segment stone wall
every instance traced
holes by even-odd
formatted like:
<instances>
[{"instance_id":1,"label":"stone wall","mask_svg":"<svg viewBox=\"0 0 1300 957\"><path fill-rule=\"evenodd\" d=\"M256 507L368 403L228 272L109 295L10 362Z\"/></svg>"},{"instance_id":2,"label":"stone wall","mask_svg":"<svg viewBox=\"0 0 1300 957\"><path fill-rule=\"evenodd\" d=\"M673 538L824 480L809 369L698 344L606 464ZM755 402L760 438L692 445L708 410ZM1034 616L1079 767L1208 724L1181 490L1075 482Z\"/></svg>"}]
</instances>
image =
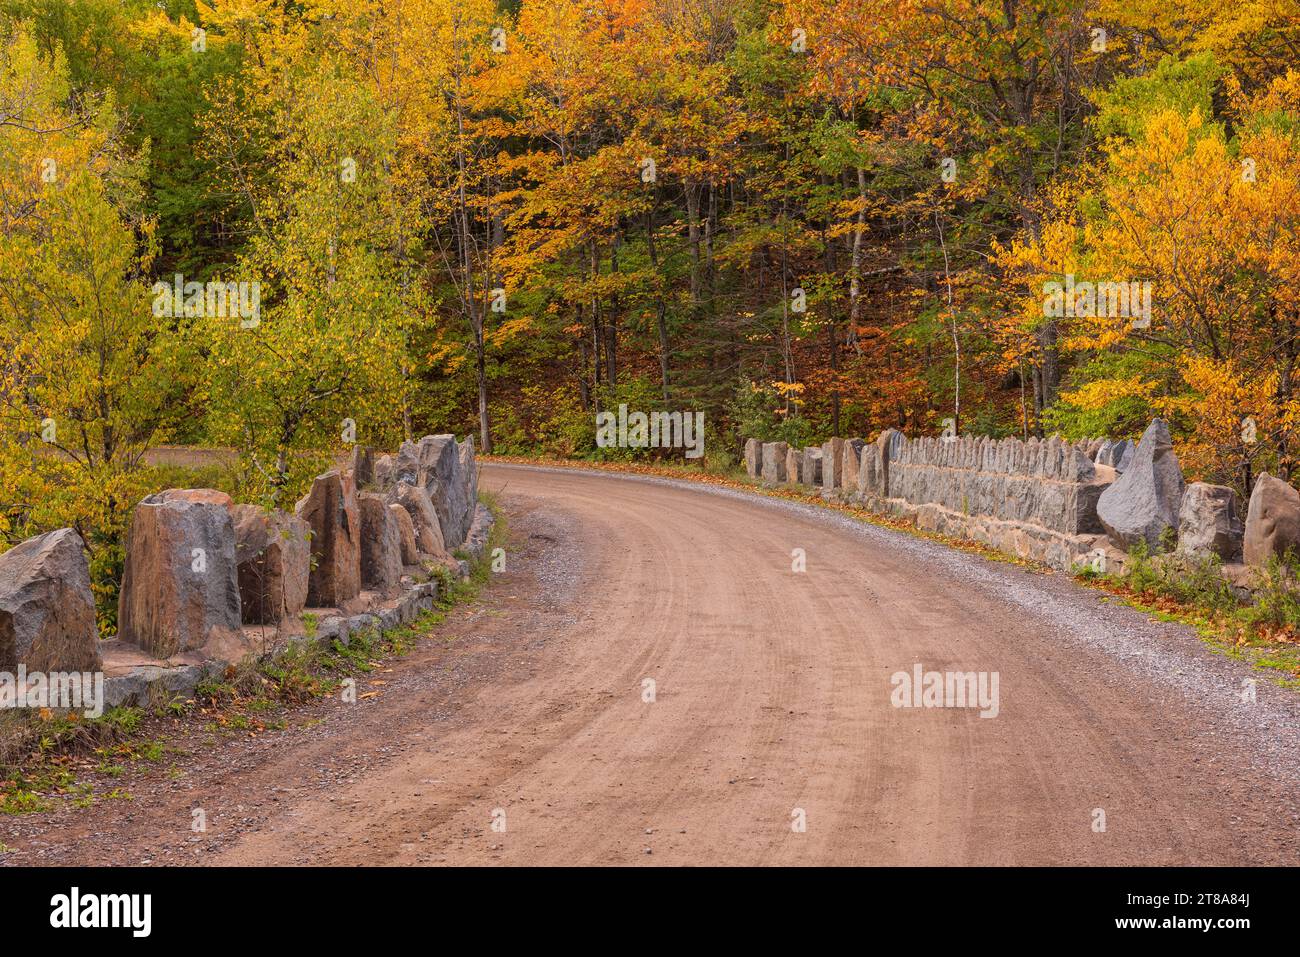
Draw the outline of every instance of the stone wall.
<instances>
[{"instance_id":1,"label":"stone wall","mask_svg":"<svg viewBox=\"0 0 1300 957\"><path fill-rule=\"evenodd\" d=\"M1100 570L1119 571L1127 563L1129 550L1144 540L1152 554L1173 546L1179 553L1198 560L1216 556L1226 577L1245 594L1253 586L1255 568L1289 551L1300 559L1300 492L1268 474L1257 478L1246 514L1233 489L1202 483L1185 484L1165 422L1154 420L1138 442L1097 439L1068 443L1058 438L1021 440L966 437L927 437L911 439L892 429L886 430L873 442L833 437L819 448L804 450L804 461L822 465L819 477L805 466L798 483L819 490L822 497L855 502L882 513L905 517L923 529L987 544L1005 552L1067 570L1086 563ZM751 478L774 481L751 468Z\"/></svg>"},{"instance_id":2,"label":"stone wall","mask_svg":"<svg viewBox=\"0 0 1300 957\"><path fill-rule=\"evenodd\" d=\"M1114 475L1102 474L1086 454L1086 444L1070 445L1056 438L1029 441L962 437L905 439L892 442L883 456L878 445L871 464L879 475L872 489L869 476L860 476L859 493L891 512L914 517L919 527L963 538L968 538L1062 568L1092 549L1094 536L1103 532L1096 510L1098 499ZM883 458L888 469L879 469Z\"/></svg>"},{"instance_id":3,"label":"stone wall","mask_svg":"<svg viewBox=\"0 0 1300 957\"><path fill-rule=\"evenodd\" d=\"M492 524L491 512L477 502L478 477L472 437L460 444L451 434L426 437L376 460L368 449L356 448L344 466L318 476L293 513L234 503L223 493L208 489L173 489L146 497L136 508L127 534L125 567L119 602L119 635L102 641L97 633L84 544L73 529L61 529L22 543L0 556L0 672L104 672L106 707L142 699L154 685L173 693L193 688L204 674L218 672L248 655L265 653L283 642L308 639L343 640L358 629L395 627L434 607L439 566L464 578L472 560L482 559Z\"/></svg>"}]
</instances>

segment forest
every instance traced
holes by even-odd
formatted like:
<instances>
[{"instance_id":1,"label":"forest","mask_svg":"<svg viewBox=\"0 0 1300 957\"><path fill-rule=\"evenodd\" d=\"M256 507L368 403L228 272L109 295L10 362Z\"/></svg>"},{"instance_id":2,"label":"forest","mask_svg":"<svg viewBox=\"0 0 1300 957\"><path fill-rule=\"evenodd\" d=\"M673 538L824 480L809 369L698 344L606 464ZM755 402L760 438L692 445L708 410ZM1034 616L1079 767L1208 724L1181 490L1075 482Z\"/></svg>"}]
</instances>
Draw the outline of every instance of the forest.
<instances>
[{"instance_id":1,"label":"forest","mask_svg":"<svg viewBox=\"0 0 1300 957\"><path fill-rule=\"evenodd\" d=\"M1156 415L1168 421L1187 476L1248 491L1262 470L1291 479L1300 455L1300 1L1245 0L1230 8L1193 0L0 0L0 549L51 528L75 526L87 542L106 627L111 627L125 521L140 496L183 480L224 488L242 500L289 504L321 463L357 442L385 449L432 431L474 435L481 452L591 459L669 454L597 445L596 415L616 408L704 415L706 468L732 469L745 436L809 445L834 435L937 434L1135 438ZM229 449L231 465L157 465L148 454L161 445Z\"/></svg>"}]
</instances>

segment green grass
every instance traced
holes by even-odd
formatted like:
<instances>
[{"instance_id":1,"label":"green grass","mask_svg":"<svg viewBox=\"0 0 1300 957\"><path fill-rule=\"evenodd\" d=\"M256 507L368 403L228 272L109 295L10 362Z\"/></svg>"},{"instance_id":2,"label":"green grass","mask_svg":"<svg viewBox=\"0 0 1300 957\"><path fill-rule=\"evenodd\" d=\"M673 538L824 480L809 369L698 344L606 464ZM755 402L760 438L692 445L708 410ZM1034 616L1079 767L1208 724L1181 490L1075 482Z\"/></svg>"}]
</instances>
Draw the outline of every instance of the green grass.
<instances>
[{"instance_id":1,"label":"green grass","mask_svg":"<svg viewBox=\"0 0 1300 957\"><path fill-rule=\"evenodd\" d=\"M45 812L52 809L53 804L35 790L21 789L17 789L6 793L0 801L0 813L11 815L16 815Z\"/></svg>"}]
</instances>

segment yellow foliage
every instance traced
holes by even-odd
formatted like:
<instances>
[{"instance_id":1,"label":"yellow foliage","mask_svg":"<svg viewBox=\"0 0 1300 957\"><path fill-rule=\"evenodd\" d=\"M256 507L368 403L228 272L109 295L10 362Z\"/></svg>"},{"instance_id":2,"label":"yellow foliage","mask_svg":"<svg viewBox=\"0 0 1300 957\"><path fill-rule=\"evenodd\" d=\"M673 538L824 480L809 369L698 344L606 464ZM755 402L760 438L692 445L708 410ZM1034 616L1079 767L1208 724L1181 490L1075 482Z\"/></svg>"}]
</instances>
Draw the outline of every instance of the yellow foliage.
<instances>
[{"instance_id":1,"label":"yellow foliage","mask_svg":"<svg viewBox=\"0 0 1300 957\"><path fill-rule=\"evenodd\" d=\"M1090 382L1074 390L1062 393L1062 400L1085 411L1093 411L1101 409L1119 400L1131 398L1150 400L1154 394L1157 383L1149 380L1142 380L1139 376L1125 379L1101 379Z\"/></svg>"}]
</instances>

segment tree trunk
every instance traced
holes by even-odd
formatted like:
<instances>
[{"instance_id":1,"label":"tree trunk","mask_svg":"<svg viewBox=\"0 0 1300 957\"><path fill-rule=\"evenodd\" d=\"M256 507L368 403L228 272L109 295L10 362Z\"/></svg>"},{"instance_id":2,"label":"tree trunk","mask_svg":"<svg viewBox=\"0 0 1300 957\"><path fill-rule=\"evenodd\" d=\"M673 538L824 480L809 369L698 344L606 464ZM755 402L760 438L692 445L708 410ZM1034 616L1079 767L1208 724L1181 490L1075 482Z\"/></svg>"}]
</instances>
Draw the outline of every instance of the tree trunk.
<instances>
[{"instance_id":1,"label":"tree trunk","mask_svg":"<svg viewBox=\"0 0 1300 957\"><path fill-rule=\"evenodd\" d=\"M657 289L657 329L659 344L659 356L662 386L662 396L665 403L669 402L670 379L669 374L669 342L666 321L666 305L661 287ZM659 264L654 236L654 225L657 206L657 186L652 185L654 201L646 214L646 226L648 255L657 286L659 278Z\"/></svg>"},{"instance_id":2,"label":"tree trunk","mask_svg":"<svg viewBox=\"0 0 1300 957\"><path fill-rule=\"evenodd\" d=\"M618 375L617 355L618 347L618 318L621 308L618 294L616 290L612 297L610 314L605 323L605 332L606 336L605 351L607 366L606 378L611 388L617 387ZM611 271L613 275L619 273L619 259L618 255L621 238L621 234L616 234L611 245Z\"/></svg>"},{"instance_id":3,"label":"tree trunk","mask_svg":"<svg viewBox=\"0 0 1300 957\"><path fill-rule=\"evenodd\" d=\"M828 292L826 306L826 322L828 331L829 357L833 380L831 393L832 417L832 433L839 436L841 429L842 396L838 378L839 366L839 340L835 310L835 297ZM829 237L829 229L832 224L828 220L823 234L824 252L824 267L828 277L834 275L836 266L835 245Z\"/></svg>"},{"instance_id":4,"label":"tree trunk","mask_svg":"<svg viewBox=\"0 0 1300 957\"><path fill-rule=\"evenodd\" d=\"M457 143L457 164L458 174L457 195L458 241L462 271L463 306L472 331L475 350L481 449L486 455L491 452L491 443L485 370L484 320L478 309L472 252L472 245L466 191L466 157L463 107L460 92L461 80L458 73L455 85L455 102L458 138Z\"/></svg>"},{"instance_id":5,"label":"tree trunk","mask_svg":"<svg viewBox=\"0 0 1300 957\"><path fill-rule=\"evenodd\" d=\"M867 187L866 170L860 166L857 170L857 184L859 207L855 220L856 227L852 236L849 296L849 318L847 334L847 342L860 354L861 350L858 332L861 312L860 297L863 237L865 232L866 216L866 191Z\"/></svg>"}]
</instances>

